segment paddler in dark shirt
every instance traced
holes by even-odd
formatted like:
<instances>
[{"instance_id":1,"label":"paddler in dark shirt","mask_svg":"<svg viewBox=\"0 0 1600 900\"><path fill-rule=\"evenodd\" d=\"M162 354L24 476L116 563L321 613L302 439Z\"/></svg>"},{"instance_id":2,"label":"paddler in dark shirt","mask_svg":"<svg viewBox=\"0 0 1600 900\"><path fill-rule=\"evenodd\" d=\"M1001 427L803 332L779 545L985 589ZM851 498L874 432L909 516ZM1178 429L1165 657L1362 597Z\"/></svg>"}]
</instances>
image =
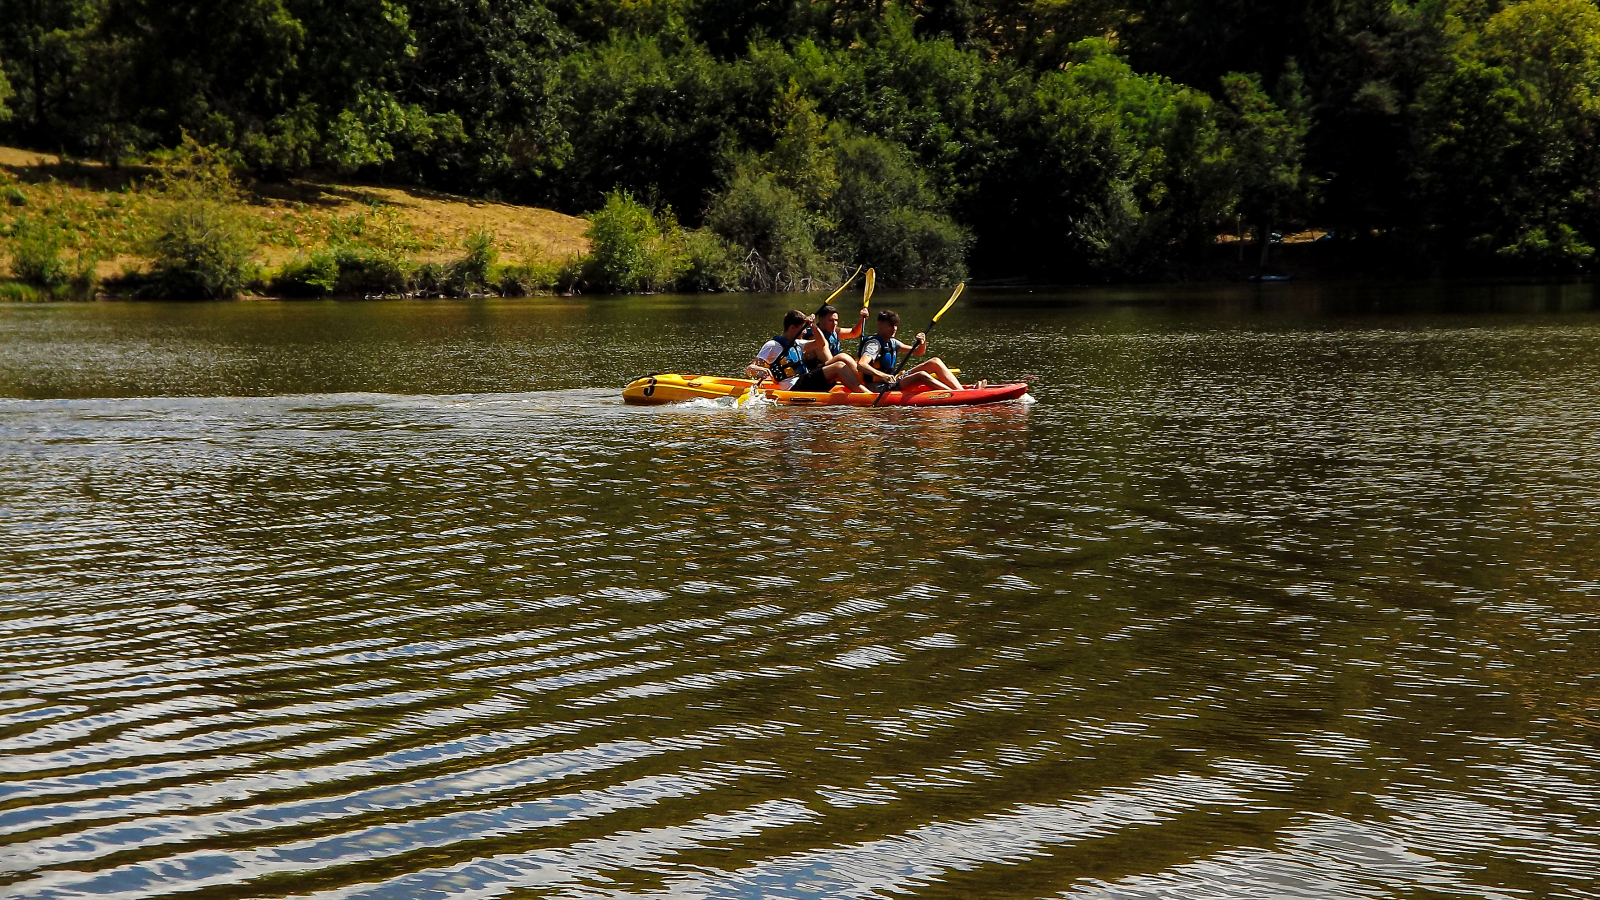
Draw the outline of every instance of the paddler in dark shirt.
<instances>
[{"instance_id":1,"label":"paddler in dark shirt","mask_svg":"<svg viewBox=\"0 0 1600 900\"><path fill-rule=\"evenodd\" d=\"M766 342L746 370L747 374L759 382L771 378L782 391L827 392L836 380L854 392L867 390L846 357L828 358L821 362L806 359L808 345L821 343L826 350L826 341L800 339L802 333L815 319L793 309L784 317L784 331Z\"/></svg>"},{"instance_id":2,"label":"paddler in dark shirt","mask_svg":"<svg viewBox=\"0 0 1600 900\"><path fill-rule=\"evenodd\" d=\"M907 345L895 339L900 320L899 315L891 310L882 310L877 317L877 332L861 342L858 363L861 376L871 389L881 391L897 386L902 389L923 386L933 389L957 391L964 389L954 373L938 358L928 359L904 371L895 385L893 374L904 354L922 355L926 354L926 335L919 332L914 345ZM980 381L976 387L987 387L987 381Z\"/></svg>"}]
</instances>

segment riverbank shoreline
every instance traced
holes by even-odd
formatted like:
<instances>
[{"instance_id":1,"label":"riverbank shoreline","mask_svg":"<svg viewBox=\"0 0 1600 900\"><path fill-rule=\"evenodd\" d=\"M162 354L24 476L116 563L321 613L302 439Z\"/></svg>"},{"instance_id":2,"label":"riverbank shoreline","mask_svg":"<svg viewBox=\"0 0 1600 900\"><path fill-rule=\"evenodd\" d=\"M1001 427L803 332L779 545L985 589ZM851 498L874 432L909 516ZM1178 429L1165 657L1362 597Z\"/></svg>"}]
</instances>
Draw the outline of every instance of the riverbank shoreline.
<instances>
[{"instance_id":1,"label":"riverbank shoreline","mask_svg":"<svg viewBox=\"0 0 1600 900\"><path fill-rule=\"evenodd\" d=\"M278 278L338 254L374 259L413 272L437 269L434 281L443 281L449 267L473 249L523 281L539 270L559 271L563 265L588 253L587 221L548 209L453 195L418 187L374 184L323 176L253 183L225 206L247 224L253 245L249 263L257 270L254 295L290 299L297 292L265 290ZM28 226L44 233L48 252L69 276L46 281L0 276L0 300L132 299L155 262L146 245L151 221L174 202L153 188L156 166L115 166L0 146L0 235L13 239L0 242L0 272L14 274L18 231ZM363 296L374 291L334 292L332 282L301 294Z\"/></svg>"},{"instance_id":2,"label":"riverbank shoreline","mask_svg":"<svg viewBox=\"0 0 1600 900\"><path fill-rule=\"evenodd\" d=\"M548 209L452 195L417 187L368 184L325 176L251 183L230 206L249 221L254 245L249 262L256 274L238 300L477 298L607 293L580 290L590 222ZM22 222L44 223L56 234L59 277L51 283L0 275L0 303L164 299L149 288L152 264L145 238L151 220L173 201L150 189L156 166L110 165L0 146L0 235L15 237ZM1174 267L1166 278L1125 282L1069 283L992 275L971 279L973 287L1038 290L1150 285L1201 287L1253 282L1343 284L1370 280L1428 282L1508 277L1476 265L1454 265L1425 257L1381 236L1350 237L1310 228L1275 241L1263 262L1259 242L1221 234L1203 258ZM0 272L11 272L14 240L0 242ZM1579 273L1553 272L1533 280L1560 284L1585 277Z\"/></svg>"}]
</instances>

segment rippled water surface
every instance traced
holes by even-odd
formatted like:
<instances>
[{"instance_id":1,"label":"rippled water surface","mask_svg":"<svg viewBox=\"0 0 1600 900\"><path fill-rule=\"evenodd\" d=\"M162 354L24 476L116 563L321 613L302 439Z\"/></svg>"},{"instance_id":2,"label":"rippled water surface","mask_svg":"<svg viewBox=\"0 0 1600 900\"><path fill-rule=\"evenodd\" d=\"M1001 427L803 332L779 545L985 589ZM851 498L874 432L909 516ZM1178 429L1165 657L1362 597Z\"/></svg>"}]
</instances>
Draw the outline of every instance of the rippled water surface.
<instances>
[{"instance_id":1,"label":"rippled water surface","mask_svg":"<svg viewBox=\"0 0 1600 900\"><path fill-rule=\"evenodd\" d=\"M1109 293L1063 297L978 293L939 324L934 348L972 377L1036 376L1035 403L940 411L626 408L617 393L629 376L653 370L737 371L782 314L787 298L658 298L418 303L0 306L0 534L0 896L21 898L1046 897L1140 898L1600 897L1600 319L1592 286ZM941 297L888 295L914 328Z\"/></svg>"}]
</instances>

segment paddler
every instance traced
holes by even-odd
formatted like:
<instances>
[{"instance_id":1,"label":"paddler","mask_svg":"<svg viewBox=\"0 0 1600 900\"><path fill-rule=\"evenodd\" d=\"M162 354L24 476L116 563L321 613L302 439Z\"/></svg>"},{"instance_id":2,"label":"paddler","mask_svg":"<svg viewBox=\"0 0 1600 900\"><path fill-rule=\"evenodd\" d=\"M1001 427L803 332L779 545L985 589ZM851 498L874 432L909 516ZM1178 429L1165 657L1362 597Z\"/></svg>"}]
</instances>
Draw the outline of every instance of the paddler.
<instances>
[{"instance_id":1,"label":"paddler","mask_svg":"<svg viewBox=\"0 0 1600 900\"><path fill-rule=\"evenodd\" d=\"M929 388L956 391L964 389L954 373L938 358L928 359L906 370L896 380L894 373L903 354L925 355L927 346L926 333L917 333L914 345L906 345L895 338L901 318L893 310L883 310L877 316L877 332L861 341L858 365L862 378L873 390L884 391L896 386L903 388L925 386ZM976 387L987 387L987 381L980 381Z\"/></svg>"},{"instance_id":2,"label":"paddler","mask_svg":"<svg viewBox=\"0 0 1600 900\"><path fill-rule=\"evenodd\" d=\"M856 360L843 351L841 340L859 337L864 331L868 313L866 308L861 309L858 323L850 330L841 332L839 328L840 315L838 309L830 304L824 303L814 315L814 323L803 336L812 339L807 345L805 355L808 364L825 365L834 358L842 359L859 378L860 374ZM814 340L819 333L823 341Z\"/></svg>"},{"instance_id":3,"label":"paddler","mask_svg":"<svg viewBox=\"0 0 1600 900\"><path fill-rule=\"evenodd\" d=\"M815 359L807 360L806 351L811 344L821 344L826 351L826 341L800 339L802 332L814 323L815 319L795 309L785 314L783 331L764 344L745 372L758 382L771 377L782 391L828 392L835 381L844 384L850 391L866 391L861 379L844 356L833 358L831 354L820 363Z\"/></svg>"}]
</instances>

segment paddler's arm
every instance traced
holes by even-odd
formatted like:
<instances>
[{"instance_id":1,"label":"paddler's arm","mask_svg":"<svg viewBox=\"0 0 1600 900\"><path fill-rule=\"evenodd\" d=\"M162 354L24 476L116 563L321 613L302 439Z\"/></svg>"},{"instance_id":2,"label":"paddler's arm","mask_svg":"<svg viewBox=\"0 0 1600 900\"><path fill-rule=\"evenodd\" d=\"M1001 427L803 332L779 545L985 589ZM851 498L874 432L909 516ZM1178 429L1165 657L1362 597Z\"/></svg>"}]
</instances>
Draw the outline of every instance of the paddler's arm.
<instances>
[{"instance_id":1,"label":"paddler's arm","mask_svg":"<svg viewBox=\"0 0 1600 900\"><path fill-rule=\"evenodd\" d=\"M834 355L831 351L825 338L819 335L808 342L805 352L806 358L814 360L820 366L824 366L831 362Z\"/></svg>"},{"instance_id":2,"label":"paddler's arm","mask_svg":"<svg viewBox=\"0 0 1600 900\"><path fill-rule=\"evenodd\" d=\"M838 336L842 339L852 339L859 338L863 333L868 319L869 311L866 307L860 310L860 317L858 323L849 330L841 330Z\"/></svg>"},{"instance_id":3,"label":"paddler's arm","mask_svg":"<svg viewBox=\"0 0 1600 900\"><path fill-rule=\"evenodd\" d=\"M746 368L745 372L749 377L758 381L758 383L763 379L770 377L770 371L769 366L772 361L766 359L759 353Z\"/></svg>"},{"instance_id":4,"label":"paddler's arm","mask_svg":"<svg viewBox=\"0 0 1600 900\"><path fill-rule=\"evenodd\" d=\"M925 333L917 333L914 347L906 348L912 355L925 356L927 352L927 339Z\"/></svg>"},{"instance_id":5,"label":"paddler's arm","mask_svg":"<svg viewBox=\"0 0 1600 900\"><path fill-rule=\"evenodd\" d=\"M812 337L807 341L802 353L802 358L815 360L818 366L824 366L831 362L833 355L825 338L819 330L814 327L815 316L807 316L808 325L811 329Z\"/></svg>"},{"instance_id":6,"label":"paddler's arm","mask_svg":"<svg viewBox=\"0 0 1600 900\"><path fill-rule=\"evenodd\" d=\"M892 376L882 371L874 366L872 361L878 358L874 356L871 361L865 354L858 358L859 367L864 374L869 374L879 381L887 382L891 380Z\"/></svg>"}]
</instances>

